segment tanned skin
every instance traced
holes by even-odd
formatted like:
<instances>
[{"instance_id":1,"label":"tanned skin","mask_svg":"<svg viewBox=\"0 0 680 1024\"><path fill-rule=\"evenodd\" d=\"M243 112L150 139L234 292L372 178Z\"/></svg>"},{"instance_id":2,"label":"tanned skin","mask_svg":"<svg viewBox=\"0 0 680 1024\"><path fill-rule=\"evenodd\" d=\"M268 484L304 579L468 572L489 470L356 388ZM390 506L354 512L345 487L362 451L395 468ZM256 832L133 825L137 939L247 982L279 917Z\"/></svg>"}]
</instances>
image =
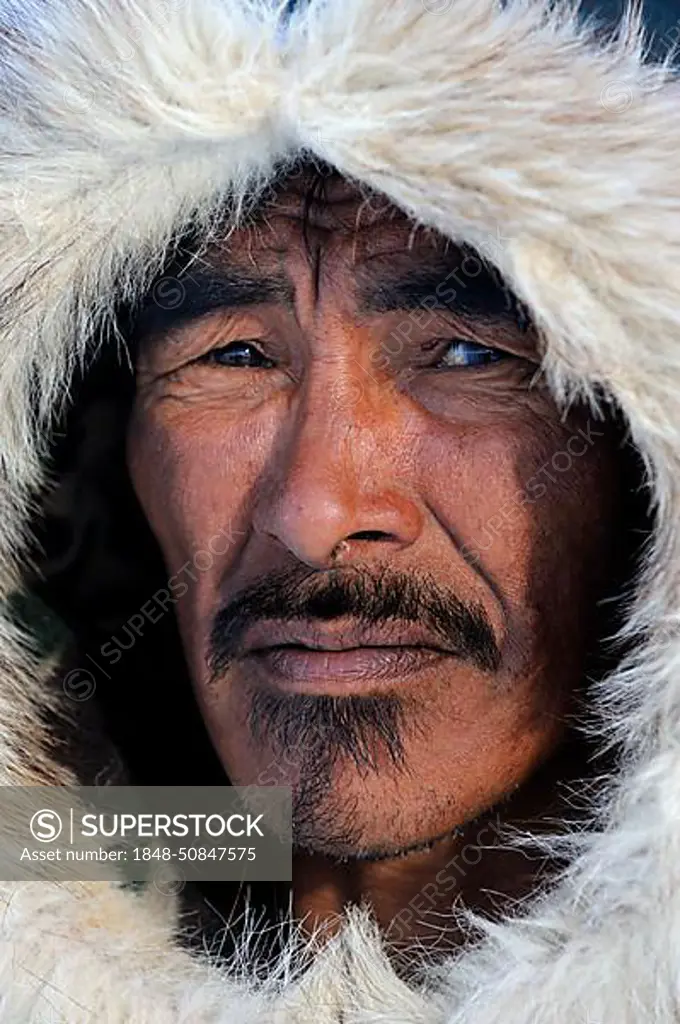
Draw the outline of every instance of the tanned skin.
<instances>
[{"instance_id":1,"label":"tanned skin","mask_svg":"<svg viewBox=\"0 0 680 1024\"><path fill-rule=\"evenodd\" d=\"M137 356L137 397L129 428L128 463L134 488L171 574L202 548L220 552L177 607L179 628L203 718L231 783L290 785L297 795L294 906L308 930L333 927L346 904L367 901L384 931L398 942L446 942L445 916L454 901L488 908L490 890L521 895L537 865L501 851L496 824L545 816L556 806L556 779L570 774L569 720L584 670L595 604L609 570L611 528L616 516L617 442L611 431L582 407L562 415L543 380L538 335L479 261L383 202L375 203L339 176L326 179L322 197L310 200L310 171L289 177L256 221L213 241L179 278L189 297L179 313L153 312ZM231 544L209 545L227 532ZM230 634L235 609L243 615ZM361 621L368 603L373 621Z\"/></svg>"}]
</instances>

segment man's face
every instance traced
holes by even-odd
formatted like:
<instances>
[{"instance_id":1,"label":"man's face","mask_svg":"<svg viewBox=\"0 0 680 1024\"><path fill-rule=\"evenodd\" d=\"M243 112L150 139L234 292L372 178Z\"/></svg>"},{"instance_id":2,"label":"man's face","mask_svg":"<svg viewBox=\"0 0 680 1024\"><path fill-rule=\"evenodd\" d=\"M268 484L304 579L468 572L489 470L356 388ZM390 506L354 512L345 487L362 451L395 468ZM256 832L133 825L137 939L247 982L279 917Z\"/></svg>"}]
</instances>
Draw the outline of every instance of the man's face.
<instances>
[{"instance_id":1,"label":"man's face","mask_svg":"<svg viewBox=\"0 0 680 1024\"><path fill-rule=\"evenodd\" d=\"M232 783L293 785L298 844L334 856L390 854L443 835L511 793L559 743L583 669L594 605L605 578L616 488L615 439L582 409L563 419L540 377L536 338L494 276L475 259L385 204L368 203L348 184L332 178L324 201L309 203L309 180L301 175L288 183L264 218L214 243L183 275L184 303L172 311L155 309L139 353L137 398L129 429L128 458L133 485L173 578L190 562L195 580L175 608L203 719Z\"/></svg>"}]
</instances>

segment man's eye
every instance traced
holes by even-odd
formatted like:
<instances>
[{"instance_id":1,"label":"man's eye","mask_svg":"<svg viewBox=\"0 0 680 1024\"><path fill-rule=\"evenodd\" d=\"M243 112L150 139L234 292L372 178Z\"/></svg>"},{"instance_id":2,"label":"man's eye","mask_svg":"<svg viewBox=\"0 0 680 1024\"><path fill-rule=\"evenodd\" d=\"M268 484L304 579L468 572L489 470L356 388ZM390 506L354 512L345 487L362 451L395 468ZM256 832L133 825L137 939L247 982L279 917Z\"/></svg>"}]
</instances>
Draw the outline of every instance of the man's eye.
<instances>
[{"instance_id":1,"label":"man's eye","mask_svg":"<svg viewBox=\"0 0 680 1024\"><path fill-rule=\"evenodd\" d=\"M507 354L501 350L490 348L474 342L462 339L456 339L450 343L437 365L438 367L471 366L485 365L507 358Z\"/></svg>"},{"instance_id":2,"label":"man's eye","mask_svg":"<svg viewBox=\"0 0 680 1024\"><path fill-rule=\"evenodd\" d=\"M224 346L214 348L199 358L198 362L206 364L228 367L267 368L273 367L274 363L259 350L253 342L236 341Z\"/></svg>"}]
</instances>

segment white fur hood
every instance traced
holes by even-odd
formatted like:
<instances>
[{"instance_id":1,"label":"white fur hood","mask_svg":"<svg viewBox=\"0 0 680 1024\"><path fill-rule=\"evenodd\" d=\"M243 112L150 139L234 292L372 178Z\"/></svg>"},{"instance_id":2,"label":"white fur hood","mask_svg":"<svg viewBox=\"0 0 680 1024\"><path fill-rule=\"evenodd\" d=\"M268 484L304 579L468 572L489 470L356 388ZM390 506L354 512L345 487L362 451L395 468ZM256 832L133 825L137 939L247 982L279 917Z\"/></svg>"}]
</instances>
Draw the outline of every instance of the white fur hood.
<instances>
[{"instance_id":1,"label":"white fur hood","mask_svg":"<svg viewBox=\"0 0 680 1024\"><path fill-rule=\"evenodd\" d=\"M273 0L1 0L0 22L0 598L9 599L25 573L28 523L42 482L51 418L66 397L74 365L121 295L136 295L147 285L172 237L192 219L208 219L219 195L244 196L282 160L304 149L384 193L420 221L474 247L495 263L531 310L547 342L545 370L560 402L604 388L622 408L649 474L656 510L656 531L628 616L636 651L599 687L596 697L602 740L622 744L621 774L598 800L598 817L558 889L516 921L486 928L488 939L456 956L419 988L410 988L393 973L368 918L358 911L300 978L285 957L268 983L254 983L240 966L217 965L175 943L175 903L159 893L133 893L108 883L0 885L0 1022L91 1024L576 1024L669 1024L680 1019L680 93L670 69L644 62L644 46L633 18L605 44L569 10L533 0L315 0L285 19ZM0 617L0 782L69 781L46 722L57 699L24 635L9 614Z\"/></svg>"}]
</instances>

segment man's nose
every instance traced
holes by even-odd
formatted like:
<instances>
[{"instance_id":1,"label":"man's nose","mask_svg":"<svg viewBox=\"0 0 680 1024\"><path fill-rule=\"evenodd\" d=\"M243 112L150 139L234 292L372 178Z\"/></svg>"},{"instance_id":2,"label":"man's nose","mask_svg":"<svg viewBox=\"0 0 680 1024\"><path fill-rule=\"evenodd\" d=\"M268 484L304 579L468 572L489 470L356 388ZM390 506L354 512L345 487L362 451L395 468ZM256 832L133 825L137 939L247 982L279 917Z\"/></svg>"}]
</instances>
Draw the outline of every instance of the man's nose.
<instances>
[{"instance_id":1,"label":"man's nose","mask_svg":"<svg viewBox=\"0 0 680 1024\"><path fill-rule=\"evenodd\" d=\"M409 494L403 474L407 463L394 398L380 397L377 385L357 387L356 374L308 388L290 422L283 426L262 485L252 521L256 530L277 540L302 562L319 569L378 554L382 556L412 545L422 530L423 516L415 495Z\"/></svg>"}]
</instances>

